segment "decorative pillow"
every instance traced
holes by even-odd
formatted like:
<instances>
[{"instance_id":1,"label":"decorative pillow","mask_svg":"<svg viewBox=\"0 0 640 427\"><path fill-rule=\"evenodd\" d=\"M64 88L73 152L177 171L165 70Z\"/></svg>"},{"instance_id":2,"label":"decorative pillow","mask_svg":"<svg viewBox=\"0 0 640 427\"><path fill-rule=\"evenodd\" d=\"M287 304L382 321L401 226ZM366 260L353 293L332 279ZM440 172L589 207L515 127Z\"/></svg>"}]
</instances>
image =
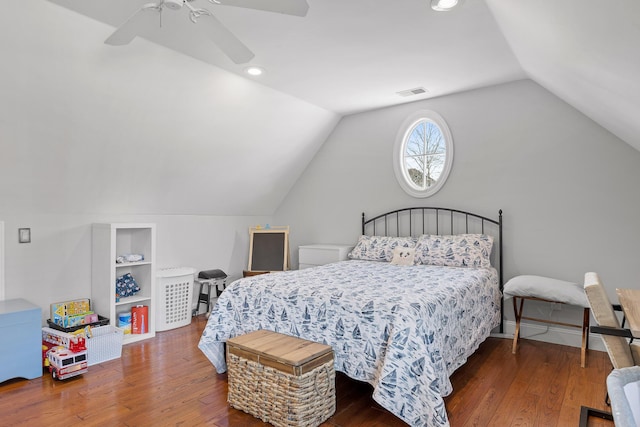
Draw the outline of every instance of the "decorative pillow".
<instances>
[{"instance_id":1,"label":"decorative pillow","mask_svg":"<svg viewBox=\"0 0 640 427\"><path fill-rule=\"evenodd\" d=\"M394 265L406 266L410 266L414 264L415 252L415 248L407 248L399 246L394 248L393 257L390 263Z\"/></svg>"},{"instance_id":2,"label":"decorative pillow","mask_svg":"<svg viewBox=\"0 0 640 427\"><path fill-rule=\"evenodd\" d=\"M399 237L377 236L369 236L361 235L357 244L349 254L349 259L380 261L391 261L393 257L393 249L399 246L406 248L414 248L417 240L413 237Z\"/></svg>"},{"instance_id":3,"label":"decorative pillow","mask_svg":"<svg viewBox=\"0 0 640 427\"><path fill-rule=\"evenodd\" d=\"M416 252L415 263L431 265L461 267L472 267L487 268L491 267L490 258L494 237L482 234L462 234L460 235L449 235L445 236L435 235L422 235L418 240L416 247Z\"/></svg>"},{"instance_id":4,"label":"decorative pillow","mask_svg":"<svg viewBox=\"0 0 640 427\"><path fill-rule=\"evenodd\" d=\"M507 282L504 287L504 293L508 296L536 297L552 301L556 301L571 305L581 306L587 308L590 306L585 293L584 285L551 278L533 275L523 275L514 277Z\"/></svg>"},{"instance_id":5,"label":"decorative pillow","mask_svg":"<svg viewBox=\"0 0 640 427\"><path fill-rule=\"evenodd\" d=\"M126 274L116 279L116 292L119 297L128 297L133 295L140 291L140 288L133 277L130 273L126 273Z\"/></svg>"}]
</instances>

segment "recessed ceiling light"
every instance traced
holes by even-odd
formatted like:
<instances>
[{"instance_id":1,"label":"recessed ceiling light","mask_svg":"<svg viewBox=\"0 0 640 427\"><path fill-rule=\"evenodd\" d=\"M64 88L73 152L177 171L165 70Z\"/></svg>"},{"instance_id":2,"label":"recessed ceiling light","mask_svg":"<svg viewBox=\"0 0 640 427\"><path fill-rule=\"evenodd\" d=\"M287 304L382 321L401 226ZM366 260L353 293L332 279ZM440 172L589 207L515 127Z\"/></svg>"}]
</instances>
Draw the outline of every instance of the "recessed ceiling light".
<instances>
[{"instance_id":1,"label":"recessed ceiling light","mask_svg":"<svg viewBox=\"0 0 640 427\"><path fill-rule=\"evenodd\" d=\"M462 3L464 1L462 0L431 0L431 8L436 11L447 11L451 10Z\"/></svg>"},{"instance_id":2,"label":"recessed ceiling light","mask_svg":"<svg viewBox=\"0 0 640 427\"><path fill-rule=\"evenodd\" d=\"M265 70L263 68L256 66L252 66L245 68L244 72L245 71L248 74L252 76L258 76L263 74Z\"/></svg>"}]
</instances>

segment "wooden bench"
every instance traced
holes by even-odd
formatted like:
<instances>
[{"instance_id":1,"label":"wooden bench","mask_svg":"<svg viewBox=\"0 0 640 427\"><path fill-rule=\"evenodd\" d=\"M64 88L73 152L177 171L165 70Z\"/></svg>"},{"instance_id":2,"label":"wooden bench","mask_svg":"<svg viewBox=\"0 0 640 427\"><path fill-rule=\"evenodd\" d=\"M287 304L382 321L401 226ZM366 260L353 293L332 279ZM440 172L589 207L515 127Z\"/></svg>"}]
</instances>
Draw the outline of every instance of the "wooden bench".
<instances>
[{"instance_id":1,"label":"wooden bench","mask_svg":"<svg viewBox=\"0 0 640 427\"><path fill-rule=\"evenodd\" d=\"M545 323L578 328L582 328L581 359L581 368L586 366L586 352L588 348L590 315L590 308L583 287L575 283L539 276L532 276L517 276L505 283L504 293L513 297L513 304L516 324L514 334L512 352L516 354L522 319ZM583 307L582 324L576 324L533 317L523 315L525 300L572 305Z\"/></svg>"}]
</instances>

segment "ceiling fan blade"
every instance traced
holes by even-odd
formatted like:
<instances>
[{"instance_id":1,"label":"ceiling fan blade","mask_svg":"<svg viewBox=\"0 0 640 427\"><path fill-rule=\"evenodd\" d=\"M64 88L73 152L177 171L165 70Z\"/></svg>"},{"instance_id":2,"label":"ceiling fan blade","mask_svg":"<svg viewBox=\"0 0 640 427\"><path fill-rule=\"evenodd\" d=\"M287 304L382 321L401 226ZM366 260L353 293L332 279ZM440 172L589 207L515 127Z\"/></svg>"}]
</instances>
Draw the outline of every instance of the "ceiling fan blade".
<instances>
[{"instance_id":1,"label":"ceiling fan blade","mask_svg":"<svg viewBox=\"0 0 640 427\"><path fill-rule=\"evenodd\" d=\"M105 40L105 44L116 46L129 44L137 35L141 28L145 28L150 24L155 24L156 16L160 13L162 8L160 3L147 3L140 9L130 17L113 33Z\"/></svg>"},{"instance_id":2,"label":"ceiling fan blade","mask_svg":"<svg viewBox=\"0 0 640 427\"><path fill-rule=\"evenodd\" d=\"M209 38L236 64L241 64L250 61L255 55L230 31L218 20L211 14L209 13L198 18L207 22L198 22L197 25L206 35Z\"/></svg>"},{"instance_id":3,"label":"ceiling fan blade","mask_svg":"<svg viewBox=\"0 0 640 427\"><path fill-rule=\"evenodd\" d=\"M254 9L291 15L298 16L306 16L309 8L306 0L219 0L215 2L224 5Z\"/></svg>"}]
</instances>

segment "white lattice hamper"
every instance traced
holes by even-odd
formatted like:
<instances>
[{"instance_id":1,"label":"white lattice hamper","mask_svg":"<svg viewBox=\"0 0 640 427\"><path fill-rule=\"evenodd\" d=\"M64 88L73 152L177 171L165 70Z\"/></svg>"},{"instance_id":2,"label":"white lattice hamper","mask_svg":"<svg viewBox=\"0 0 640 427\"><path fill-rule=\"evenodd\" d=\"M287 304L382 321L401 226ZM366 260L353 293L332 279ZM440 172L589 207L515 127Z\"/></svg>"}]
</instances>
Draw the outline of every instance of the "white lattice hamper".
<instances>
[{"instance_id":1,"label":"white lattice hamper","mask_svg":"<svg viewBox=\"0 0 640 427\"><path fill-rule=\"evenodd\" d=\"M182 267L180 268L172 268L162 269L157 272L158 284L159 288L156 294L157 301L156 306L156 331L162 331L176 328L188 325L191 323L194 275L195 271L194 268Z\"/></svg>"},{"instance_id":2,"label":"white lattice hamper","mask_svg":"<svg viewBox=\"0 0 640 427\"><path fill-rule=\"evenodd\" d=\"M89 366L115 359L120 358L122 349L124 331L111 325L96 327L91 328L91 337L86 340L87 353Z\"/></svg>"},{"instance_id":3,"label":"white lattice hamper","mask_svg":"<svg viewBox=\"0 0 640 427\"><path fill-rule=\"evenodd\" d=\"M231 405L277 427L316 427L328 419L335 411L335 376L333 352L330 346L264 330L260 330L227 340L228 390L228 400Z\"/></svg>"}]
</instances>

